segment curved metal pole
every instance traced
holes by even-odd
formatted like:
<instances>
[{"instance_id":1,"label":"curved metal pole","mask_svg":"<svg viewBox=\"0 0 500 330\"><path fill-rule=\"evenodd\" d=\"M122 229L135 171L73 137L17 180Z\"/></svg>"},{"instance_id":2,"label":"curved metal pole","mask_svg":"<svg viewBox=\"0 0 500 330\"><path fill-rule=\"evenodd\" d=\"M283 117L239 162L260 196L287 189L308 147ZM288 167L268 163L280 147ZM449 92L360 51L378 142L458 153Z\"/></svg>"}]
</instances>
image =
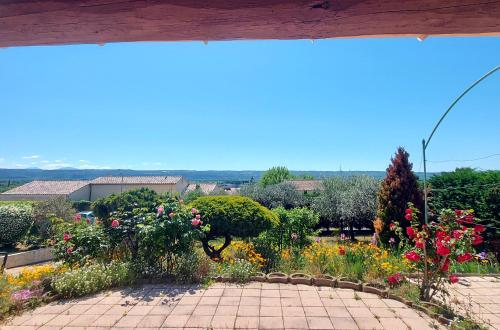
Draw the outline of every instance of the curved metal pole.
<instances>
[{"instance_id":1,"label":"curved metal pole","mask_svg":"<svg viewBox=\"0 0 500 330\"><path fill-rule=\"evenodd\" d=\"M426 183L427 179L426 170L426 150L435 132L441 123L448 114L461 98L465 96L468 92L485 79L491 75L495 72L500 69L500 66L496 66L496 67L492 69L471 85L459 96L453 102L441 117L433 129L427 140L423 139L422 142L423 156L424 178L424 215L425 223L428 224L428 217L427 188Z\"/></svg>"}]
</instances>

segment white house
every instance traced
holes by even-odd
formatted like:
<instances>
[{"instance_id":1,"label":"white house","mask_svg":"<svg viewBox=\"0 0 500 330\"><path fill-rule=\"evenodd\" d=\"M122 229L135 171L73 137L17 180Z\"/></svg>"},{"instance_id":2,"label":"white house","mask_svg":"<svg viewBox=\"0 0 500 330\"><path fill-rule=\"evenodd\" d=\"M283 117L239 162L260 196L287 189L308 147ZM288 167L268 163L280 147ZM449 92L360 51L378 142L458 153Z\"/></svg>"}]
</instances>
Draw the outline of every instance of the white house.
<instances>
[{"instance_id":1,"label":"white house","mask_svg":"<svg viewBox=\"0 0 500 330\"><path fill-rule=\"evenodd\" d=\"M165 193L178 194L185 192L189 184L183 177L179 176L108 176L104 177L99 177L90 181L83 180L75 181L65 181L61 180L55 181L33 181L0 194L0 200L8 201L23 200L44 200L59 197L64 197L73 200L87 200L94 201L99 198L136 189L145 188L151 189L161 194Z\"/></svg>"}]
</instances>

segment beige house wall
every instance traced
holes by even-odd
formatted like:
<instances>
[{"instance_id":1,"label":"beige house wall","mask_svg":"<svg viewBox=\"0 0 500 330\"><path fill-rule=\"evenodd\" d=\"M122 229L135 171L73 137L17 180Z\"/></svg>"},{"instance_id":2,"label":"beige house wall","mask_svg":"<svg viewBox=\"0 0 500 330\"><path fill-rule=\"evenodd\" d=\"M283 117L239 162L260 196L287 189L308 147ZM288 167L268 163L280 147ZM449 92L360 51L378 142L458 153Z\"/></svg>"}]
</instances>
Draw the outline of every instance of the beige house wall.
<instances>
[{"instance_id":1,"label":"beige house wall","mask_svg":"<svg viewBox=\"0 0 500 330\"><path fill-rule=\"evenodd\" d=\"M69 197L66 195L59 195L37 194L31 194L27 195L17 194L0 194L0 201L36 201L53 199L59 197Z\"/></svg>"},{"instance_id":2,"label":"beige house wall","mask_svg":"<svg viewBox=\"0 0 500 330\"><path fill-rule=\"evenodd\" d=\"M69 195L69 199L75 201L85 200L89 200L90 196L90 192L91 188L90 189L90 184L88 184L77 190L73 192Z\"/></svg>"}]
</instances>

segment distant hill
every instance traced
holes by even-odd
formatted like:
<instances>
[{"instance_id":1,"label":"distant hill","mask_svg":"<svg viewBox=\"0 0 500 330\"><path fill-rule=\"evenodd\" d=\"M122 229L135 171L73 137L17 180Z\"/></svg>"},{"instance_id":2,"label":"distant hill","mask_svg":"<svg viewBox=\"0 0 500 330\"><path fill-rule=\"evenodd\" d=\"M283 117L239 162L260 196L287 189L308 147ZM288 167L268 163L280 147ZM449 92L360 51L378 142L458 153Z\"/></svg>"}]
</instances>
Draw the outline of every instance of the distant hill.
<instances>
[{"instance_id":1,"label":"distant hill","mask_svg":"<svg viewBox=\"0 0 500 330\"><path fill-rule=\"evenodd\" d=\"M31 169L0 169L0 181L21 181L44 180L86 180L93 179L100 176L144 176L153 175L176 176L182 176L191 181L199 181L197 182L210 181L224 183L233 183L238 184L259 179L263 172L250 170L244 171L236 171L224 170L220 171L214 170L197 171L191 170L126 170L118 169L100 170L86 169L82 170L76 169L61 169L53 170ZM385 175L385 171L292 171L293 174L298 176L306 174L314 177L318 179L336 176L365 175L371 176L378 179L382 179Z\"/></svg>"}]
</instances>

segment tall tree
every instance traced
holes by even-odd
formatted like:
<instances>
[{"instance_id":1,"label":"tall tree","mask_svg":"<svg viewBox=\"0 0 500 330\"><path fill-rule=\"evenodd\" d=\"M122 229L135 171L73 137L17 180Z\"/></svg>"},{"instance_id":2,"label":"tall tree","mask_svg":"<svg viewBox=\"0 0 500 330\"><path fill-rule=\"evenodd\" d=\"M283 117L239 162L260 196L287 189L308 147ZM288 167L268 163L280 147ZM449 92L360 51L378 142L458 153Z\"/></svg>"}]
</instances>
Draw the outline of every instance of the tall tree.
<instances>
[{"instance_id":1,"label":"tall tree","mask_svg":"<svg viewBox=\"0 0 500 330\"><path fill-rule=\"evenodd\" d=\"M409 155L403 147L399 147L394 157L391 158L391 163L387 169L385 179L382 181L378 195L378 215L384 223L380 238L386 244L391 236L391 232L388 225L392 222L398 221L403 229L404 234L409 221L404 221L405 211L409 202L412 202L419 210L423 211L423 202L422 193L418 185L418 178L412 170L413 165L409 160Z\"/></svg>"},{"instance_id":2,"label":"tall tree","mask_svg":"<svg viewBox=\"0 0 500 330\"><path fill-rule=\"evenodd\" d=\"M260 179L260 183L262 186L266 186L280 183L293 178L293 176L287 168L288 167L280 166L276 166L278 167L273 167L264 172L261 178Z\"/></svg>"}]
</instances>

